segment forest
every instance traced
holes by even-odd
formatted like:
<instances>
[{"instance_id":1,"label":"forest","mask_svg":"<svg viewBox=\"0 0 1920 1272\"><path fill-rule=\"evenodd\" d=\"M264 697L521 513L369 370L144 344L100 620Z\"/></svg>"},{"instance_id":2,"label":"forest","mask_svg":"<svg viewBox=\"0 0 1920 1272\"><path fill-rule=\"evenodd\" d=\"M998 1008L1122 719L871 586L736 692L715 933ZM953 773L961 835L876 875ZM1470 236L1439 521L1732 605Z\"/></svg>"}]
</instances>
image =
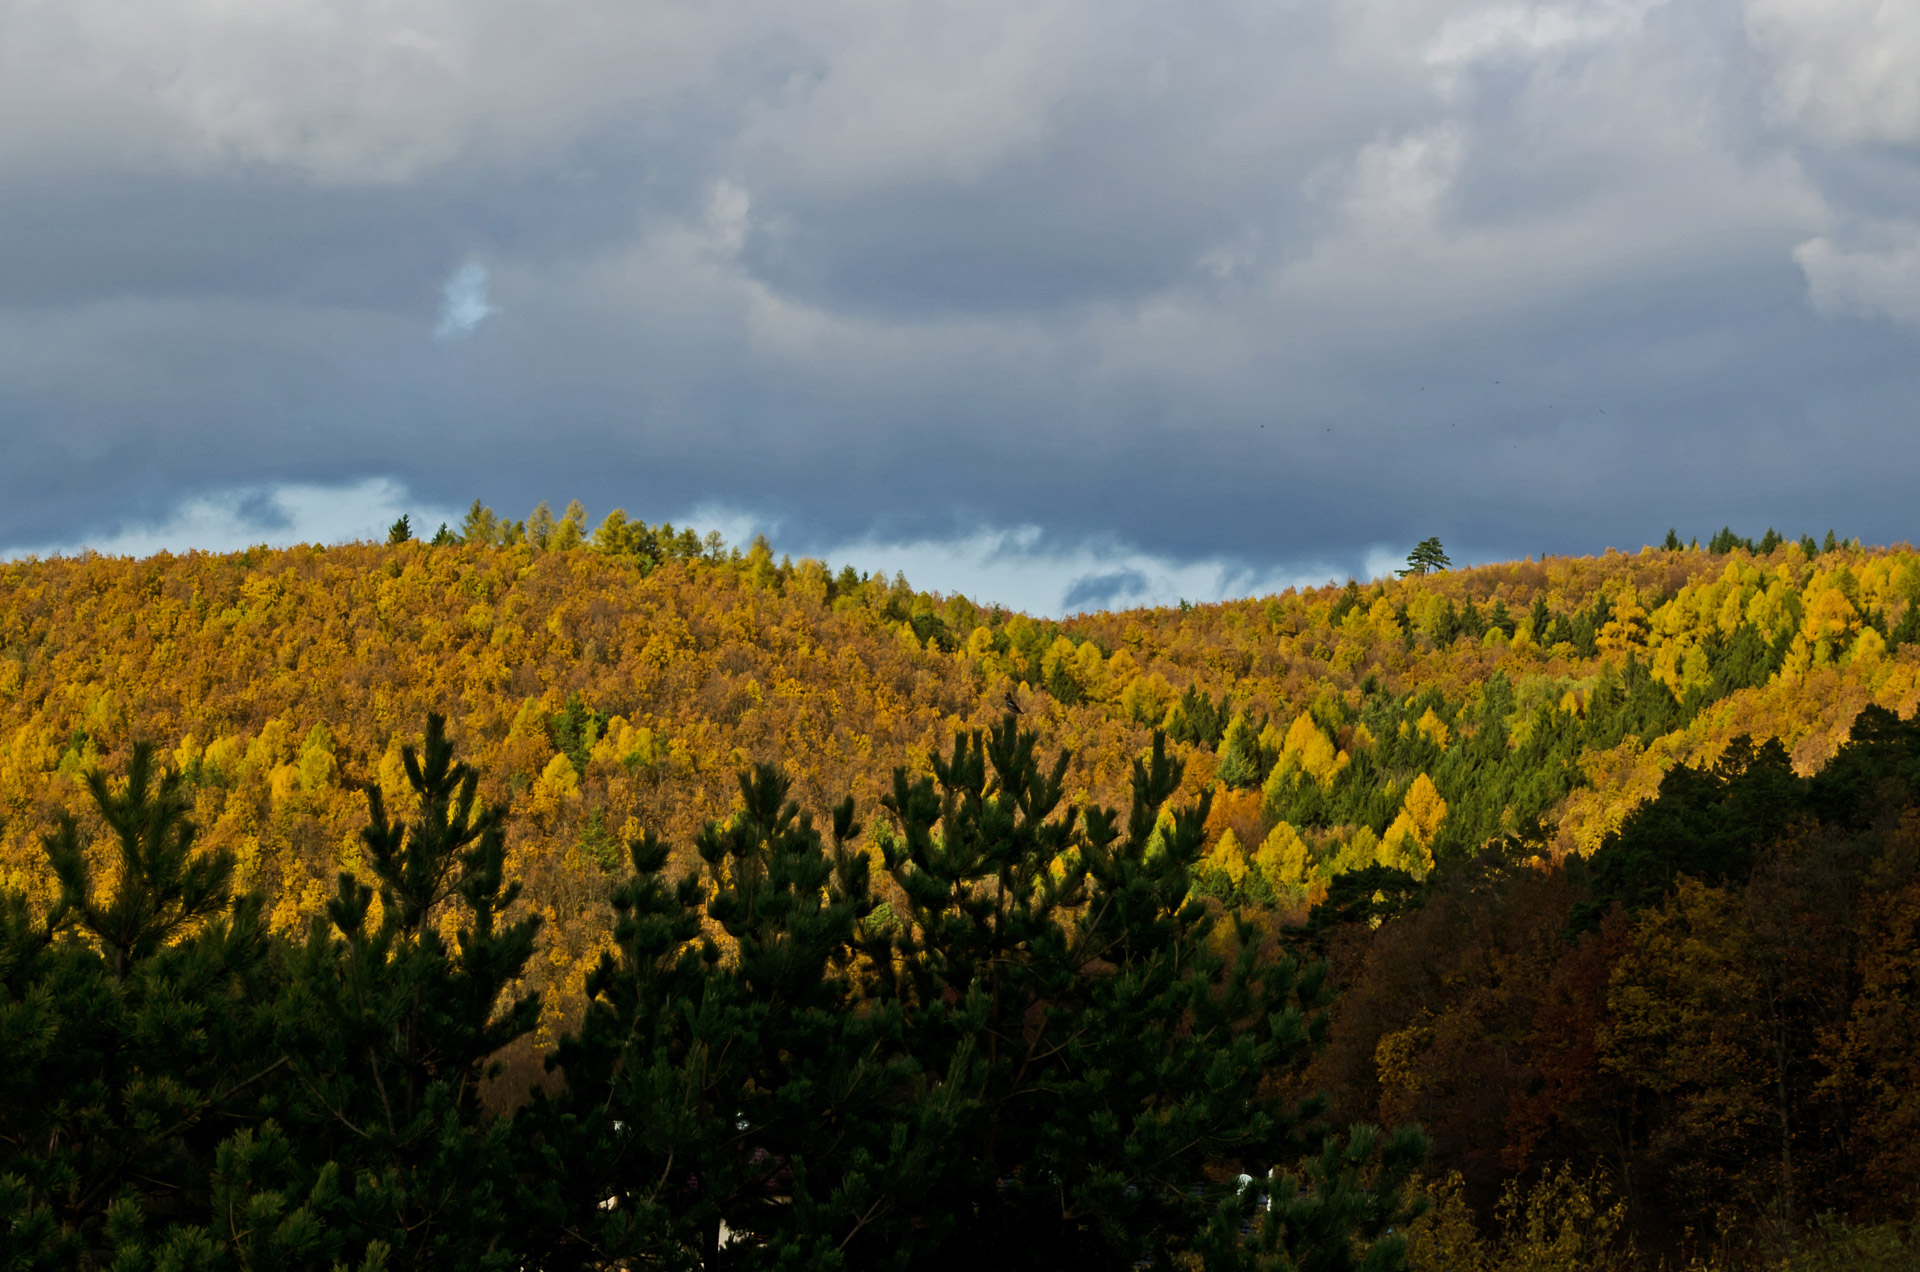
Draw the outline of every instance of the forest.
<instances>
[{"instance_id":1,"label":"forest","mask_svg":"<svg viewBox=\"0 0 1920 1272\"><path fill-rule=\"evenodd\" d=\"M1243 1266L1268 1268L1911 1267L1920 1121L1920 552L1774 535L1452 569L1429 555L1402 576L1229 602L1042 619L613 512L502 519L477 502L461 527L374 543L119 560L92 555L0 564L0 1035L11 1064L0 1101L0 1262L19 1267Z\"/></svg>"}]
</instances>

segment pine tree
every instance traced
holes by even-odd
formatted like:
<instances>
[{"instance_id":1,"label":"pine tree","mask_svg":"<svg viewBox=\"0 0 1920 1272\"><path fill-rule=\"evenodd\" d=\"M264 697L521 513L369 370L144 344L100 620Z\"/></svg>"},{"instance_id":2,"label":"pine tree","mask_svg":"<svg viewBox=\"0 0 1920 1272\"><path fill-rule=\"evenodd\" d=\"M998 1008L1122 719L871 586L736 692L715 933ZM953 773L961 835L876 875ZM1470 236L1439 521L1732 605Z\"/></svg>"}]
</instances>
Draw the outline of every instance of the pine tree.
<instances>
[{"instance_id":1,"label":"pine tree","mask_svg":"<svg viewBox=\"0 0 1920 1272\"><path fill-rule=\"evenodd\" d=\"M1429 537L1418 544L1409 554L1406 567L1395 572L1400 576L1423 576L1427 573L1451 568L1451 562L1437 537Z\"/></svg>"},{"instance_id":2,"label":"pine tree","mask_svg":"<svg viewBox=\"0 0 1920 1272\"><path fill-rule=\"evenodd\" d=\"M272 999L274 979L259 896L233 897L231 856L199 851L182 779L161 769L154 746L135 745L118 790L96 769L86 779L95 810L109 832L114 869L97 876L77 820L64 813L42 842L61 889L53 909L37 920L19 893L0 894L0 1158L0 1252L7 1267L141 1267L169 1224L205 1214L216 1147L233 1126L258 1120L275 1066L258 1004Z\"/></svg>"},{"instance_id":3,"label":"pine tree","mask_svg":"<svg viewBox=\"0 0 1920 1272\"><path fill-rule=\"evenodd\" d=\"M937 1074L969 1061L984 1065L980 1108L942 1164L941 1193L980 1218L946 1238L929 1267L1121 1265L1195 1250L1210 1267L1259 1266L1237 1235L1255 1196L1204 1202L1187 1190L1206 1158L1238 1157L1252 1173L1287 1168L1322 1141L1314 1104L1294 1108L1262 1091L1254 1074L1284 1071L1305 1060L1318 1026L1324 972L1285 962L1261 966L1248 927L1237 922L1220 942L1213 918L1187 894L1204 842L1205 803L1178 811L1153 851L1160 811L1179 784L1180 768L1156 738L1152 754L1134 765L1134 800L1124 828L1105 809L1061 807L1067 755L1042 770L1033 738L1010 719L990 733L956 740L952 756L915 784L898 772L887 806L900 827L885 864L908 898L897 983L922 1067ZM1386 1226L1403 1219L1392 1181L1418 1157L1417 1140L1401 1142L1374 1197L1375 1216L1344 1215L1339 1240L1307 1240L1332 1268L1355 1256L1354 1241L1379 1241L1382 1266L1394 1265ZM962 1021L930 1007L960 1003ZM1349 1182L1358 1167L1333 1172Z\"/></svg>"},{"instance_id":4,"label":"pine tree","mask_svg":"<svg viewBox=\"0 0 1920 1272\"><path fill-rule=\"evenodd\" d=\"M1223 941L1207 908L1189 896L1203 845L1204 800L1155 830L1181 773L1160 739L1134 772L1134 801L1124 829L1107 810L1063 805L1066 755L1044 770L1012 716L989 733L962 735L928 778L895 771L888 832L875 836L894 902L879 908L849 801L835 810L829 840L786 802L786 781L766 767L741 777L742 811L700 835L701 876L669 881L670 851L650 835L631 845L632 876L616 893L616 947L593 975L584 1027L556 1056L568 1087L532 1106L548 1230L559 1240L541 1266L718 1265L722 1223L757 1266L942 1269L1125 1266L1192 1253L1217 1268L1396 1268L1409 1207L1402 1183L1423 1150L1419 1135L1334 1137L1319 1123L1320 1103L1288 1104L1270 1078L1298 1070L1324 1029L1325 968L1261 960L1251 927L1236 921ZM1207 1162L1225 1159L1256 1173L1253 1188L1208 1197L1193 1191ZM1240 1234L1267 1193L1274 1205L1251 1243Z\"/></svg>"},{"instance_id":5,"label":"pine tree","mask_svg":"<svg viewBox=\"0 0 1920 1272\"><path fill-rule=\"evenodd\" d=\"M334 1162L345 1192L329 1221L354 1257L371 1257L384 1248L401 1267L480 1268L520 1266L512 1124L483 1119L479 1091L504 1047L531 1032L539 1017L539 997L511 993L533 951L538 916L502 922L520 887L504 883L504 807L476 807L477 773L456 758L442 716L430 715L422 748L403 747L402 762L416 801L416 819L401 824L390 819L378 784L367 787L369 822L361 837L374 887L342 872L333 898L291 960L289 991L277 1009L279 1036L297 1083L282 1117L313 1162ZM442 924L457 928L451 944L442 935Z\"/></svg>"},{"instance_id":6,"label":"pine tree","mask_svg":"<svg viewBox=\"0 0 1920 1272\"><path fill-rule=\"evenodd\" d=\"M1235 712L1227 728L1220 747L1216 776L1231 789L1250 789L1259 787L1266 775L1258 740L1258 732L1248 721L1243 713Z\"/></svg>"},{"instance_id":7,"label":"pine tree","mask_svg":"<svg viewBox=\"0 0 1920 1272\"><path fill-rule=\"evenodd\" d=\"M389 527L387 539L388 545L396 545L410 541L414 538L409 514L403 514Z\"/></svg>"}]
</instances>

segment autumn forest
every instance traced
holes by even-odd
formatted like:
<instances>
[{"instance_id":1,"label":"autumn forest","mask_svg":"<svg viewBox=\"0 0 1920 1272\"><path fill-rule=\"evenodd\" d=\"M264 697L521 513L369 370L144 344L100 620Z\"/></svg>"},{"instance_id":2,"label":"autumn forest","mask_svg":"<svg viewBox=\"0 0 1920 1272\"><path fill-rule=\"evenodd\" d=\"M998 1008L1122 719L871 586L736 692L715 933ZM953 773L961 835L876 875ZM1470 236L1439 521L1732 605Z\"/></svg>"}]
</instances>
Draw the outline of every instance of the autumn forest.
<instances>
[{"instance_id":1,"label":"autumn forest","mask_svg":"<svg viewBox=\"0 0 1920 1272\"><path fill-rule=\"evenodd\" d=\"M1920 551L1774 535L1455 568L1418 551L1402 576L1227 602L1039 619L891 577L576 506L509 521L476 502L463 526L376 542L133 559L88 555L0 564L0 1267L1180 1267L1440 1269L1912 1267L1920 1251Z\"/></svg>"}]
</instances>

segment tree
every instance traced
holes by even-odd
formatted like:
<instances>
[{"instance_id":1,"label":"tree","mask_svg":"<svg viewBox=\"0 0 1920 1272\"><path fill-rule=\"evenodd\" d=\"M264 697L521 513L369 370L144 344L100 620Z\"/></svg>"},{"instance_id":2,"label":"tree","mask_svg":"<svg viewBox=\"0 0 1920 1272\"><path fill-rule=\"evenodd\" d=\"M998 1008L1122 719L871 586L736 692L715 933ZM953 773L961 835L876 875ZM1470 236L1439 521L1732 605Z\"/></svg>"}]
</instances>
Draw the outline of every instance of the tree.
<instances>
[{"instance_id":1,"label":"tree","mask_svg":"<svg viewBox=\"0 0 1920 1272\"><path fill-rule=\"evenodd\" d=\"M1189 685L1168 712L1165 722L1166 733L1174 740L1201 747L1213 748L1220 742L1231 718L1230 693L1223 693L1216 701L1197 685Z\"/></svg>"},{"instance_id":2,"label":"tree","mask_svg":"<svg viewBox=\"0 0 1920 1272\"><path fill-rule=\"evenodd\" d=\"M526 520L525 529L527 541L537 549L544 550L548 547L555 528L555 520L548 504L543 500L538 503Z\"/></svg>"},{"instance_id":3,"label":"tree","mask_svg":"<svg viewBox=\"0 0 1920 1272\"><path fill-rule=\"evenodd\" d=\"M179 774L163 772L154 746L136 745L118 790L96 769L85 781L96 812L110 835L112 868L96 873L79 822L64 813L41 842L61 886L58 902L37 922L19 893L0 894L0 1180L0 1253L7 1267L145 1265L130 1260L154 1244L168 1216L205 1213L215 1148L233 1124L258 1118L263 1079L272 1073L257 1003L272 998L272 976L259 896L232 896L233 856L198 850L186 792Z\"/></svg>"},{"instance_id":4,"label":"tree","mask_svg":"<svg viewBox=\"0 0 1920 1272\"><path fill-rule=\"evenodd\" d=\"M535 1104L551 1184L544 1195L561 1248L542 1266L716 1265L876 1268L1127 1266L1191 1251L1218 1268L1396 1268L1412 1206L1402 1188L1425 1143L1417 1133L1332 1135L1316 1102L1288 1103L1272 1079L1300 1068L1324 1029L1325 968L1263 960L1249 924L1216 934L1216 918L1188 893L1203 846L1205 799L1155 831L1181 773L1160 738L1133 770L1134 800L1124 831L1110 811L1062 804L1067 755L1045 770L1012 716L988 733L962 734L927 778L896 770L878 853L893 901L880 907L849 802L833 810L830 842L786 798L786 781L767 767L741 777L742 811L699 836L702 876L669 882L670 851L649 835L632 844L633 877L618 891L616 949L599 966L583 1031L555 1057L569 1079L564 1094ZM1194 1190L1208 1162L1235 1162L1256 1186L1207 1198Z\"/></svg>"},{"instance_id":5,"label":"tree","mask_svg":"<svg viewBox=\"0 0 1920 1272\"><path fill-rule=\"evenodd\" d=\"M580 546L586 541L586 512L578 500L569 502L560 520L555 524L547 546L552 552L568 551Z\"/></svg>"},{"instance_id":6,"label":"tree","mask_svg":"<svg viewBox=\"0 0 1920 1272\"><path fill-rule=\"evenodd\" d=\"M410 541L414 536L411 526L409 514L403 514L389 527L387 541L388 545L396 545Z\"/></svg>"},{"instance_id":7,"label":"tree","mask_svg":"<svg viewBox=\"0 0 1920 1272\"><path fill-rule=\"evenodd\" d=\"M304 945L289 952L289 985L276 1010L277 1038L297 1081L281 1114L311 1168L330 1161L344 1182L328 1220L351 1254L371 1259L384 1249L400 1267L505 1268L522 1266L511 1123L483 1118L480 1084L498 1070L497 1053L532 1030L539 1017L538 995L512 993L533 951L539 915L503 922L521 888L504 882L504 806L476 806L477 772L456 758L441 715L429 715L422 748L402 748L403 767L416 804L414 821L391 820L378 784L367 787L368 823L361 836L372 887L343 871L323 916L316 916Z\"/></svg>"},{"instance_id":8,"label":"tree","mask_svg":"<svg viewBox=\"0 0 1920 1272\"><path fill-rule=\"evenodd\" d=\"M460 542L492 545L500 527L499 517L477 497L463 518L458 534Z\"/></svg>"},{"instance_id":9,"label":"tree","mask_svg":"<svg viewBox=\"0 0 1920 1272\"><path fill-rule=\"evenodd\" d=\"M1347 582L1333 606L1328 617L1329 627L1339 628L1347 614L1362 605L1362 594L1357 580L1350 578Z\"/></svg>"},{"instance_id":10,"label":"tree","mask_svg":"<svg viewBox=\"0 0 1920 1272\"><path fill-rule=\"evenodd\" d=\"M1226 729L1221 743L1216 774L1229 788L1240 789L1258 788L1264 779L1266 768L1258 741L1258 732L1242 712L1235 712Z\"/></svg>"},{"instance_id":11,"label":"tree","mask_svg":"<svg viewBox=\"0 0 1920 1272\"><path fill-rule=\"evenodd\" d=\"M1595 1031L1600 1067L1626 1083L1639 1144L1636 1191L1649 1212L1666 1222L1706 1230L1731 1197L1740 1197L1787 1228L1796 1222L1797 1154L1816 1103L1800 1057L1807 1055L1817 1024L1796 1021L1813 981L1793 974L1783 983L1780 964L1790 945L1832 948L1839 942L1793 939L1813 925L1802 922L1770 938L1754 924L1754 899L1683 876L1661 906L1641 915L1610 978L1607 1021ZM1837 959L1821 979L1828 985L1845 981L1845 959ZM1813 962L1800 949L1791 960Z\"/></svg>"},{"instance_id":12,"label":"tree","mask_svg":"<svg viewBox=\"0 0 1920 1272\"><path fill-rule=\"evenodd\" d=\"M952 756L917 783L898 770L887 806L900 828L884 862L908 904L899 938L873 952L897 952L899 971L876 988L901 1000L923 1069L934 1074L979 1065L978 1104L941 1162L940 1193L980 1218L943 1242L935 1267L1120 1265L1195 1250L1213 1267L1260 1266L1284 1250L1345 1266L1372 1244L1382 1265L1393 1264L1398 1241L1386 1233L1406 1216L1396 1182L1422 1151L1417 1136L1378 1146L1362 1133L1340 1145L1317 1122L1317 1103L1290 1107L1262 1085L1264 1076L1302 1065L1323 1027L1324 969L1261 962L1247 924L1215 937L1215 920L1187 893L1203 846L1206 803L1176 811L1153 852L1160 811L1179 784L1180 770L1157 736L1150 756L1133 764L1133 802L1123 830L1107 810L1061 806L1068 755L1042 770L1033 737L1009 718L990 733L956 739ZM1251 1250L1236 1240L1252 1197L1207 1205L1188 1191L1204 1160L1228 1158L1270 1184L1274 1203ZM1316 1221L1344 1233L1338 1242L1314 1239Z\"/></svg>"},{"instance_id":13,"label":"tree","mask_svg":"<svg viewBox=\"0 0 1920 1272\"><path fill-rule=\"evenodd\" d=\"M1662 544L1663 549L1667 551L1679 551L1684 547L1677 534L1677 529L1670 527Z\"/></svg>"},{"instance_id":14,"label":"tree","mask_svg":"<svg viewBox=\"0 0 1920 1272\"><path fill-rule=\"evenodd\" d=\"M1725 555L1738 548L1752 553L1756 551L1756 544L1749 538L1743 538L1731 530L1730 526L1725 526L1711 538L1708 551L1714 555Z\"/></svg>"},{"instance_id":15,"label":"tree","mask_svg":"<svg viewBox=\"0 0 1920 1272\"><path fill-rule=\"evenodd\" d=\"M588 1013L578 1036L563 1040L552 1061L568 1078L557 1100L538 1100L529 1115L550 1183L543 1198L563 1236L546 1266L603 1266L657 1260L669 1266L718 1266L722 1230L742 1236L771 1262L784 1258L801 1267L832 1266L836 1251L878 1258L896 1241L913 1242L908 1216L925 1213L925 1199L904 1196L933 1145L901 1136L903 1113L939 1106L913 1103L918 1072L900 1052L899 1012L884 1002L861 1007L852 961L875 903L868 888L869 858L847 844L856 832L850 800L833 811L833 849L787 797L786 779L765 765L741 775L742 812L727 823L710 823L696 845L705 873L668 881L668 849L650 834L631 845L632 877L615 892L615 947L590 977Z\"/></svg>"},{"instance_id":16,"label":"tree","mask_svg":"<svg viewBox=\"0 0 1920 1272\"><path fill-rule=\"evenodd\" d=\"M1430 572L1447 569L1452 564L1437 537L1429 537L1418 544L1409 555L1407 567L1396 571L1399 576L1423 576Z\"/></svg>"}]
</instances>

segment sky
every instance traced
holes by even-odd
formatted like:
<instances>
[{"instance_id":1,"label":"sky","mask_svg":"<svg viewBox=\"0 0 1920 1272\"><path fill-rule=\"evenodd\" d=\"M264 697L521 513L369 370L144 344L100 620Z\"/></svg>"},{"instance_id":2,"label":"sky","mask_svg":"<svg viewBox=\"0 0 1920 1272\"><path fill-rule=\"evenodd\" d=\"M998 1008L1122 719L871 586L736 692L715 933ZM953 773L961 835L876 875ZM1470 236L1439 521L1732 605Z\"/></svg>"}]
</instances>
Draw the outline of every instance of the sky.
<instances>
[{"instance_id":1,"label":"sky","mask_svg":"<svg viewBox=\"0 0 1920 1272\"><path fill-rule=\"evenodd\" d=\"M805 0L142 0L0 0L0 554L377 538L402 510L429 528L478 498L514 517L541 501L772 538L776 547L1046 613L1244 594L1383 571L1431 534L1460 562L1623 547L1719 529L1911 540L1920 425L1920 5L1892 0Z\"/></svg>"}]
</instances>

